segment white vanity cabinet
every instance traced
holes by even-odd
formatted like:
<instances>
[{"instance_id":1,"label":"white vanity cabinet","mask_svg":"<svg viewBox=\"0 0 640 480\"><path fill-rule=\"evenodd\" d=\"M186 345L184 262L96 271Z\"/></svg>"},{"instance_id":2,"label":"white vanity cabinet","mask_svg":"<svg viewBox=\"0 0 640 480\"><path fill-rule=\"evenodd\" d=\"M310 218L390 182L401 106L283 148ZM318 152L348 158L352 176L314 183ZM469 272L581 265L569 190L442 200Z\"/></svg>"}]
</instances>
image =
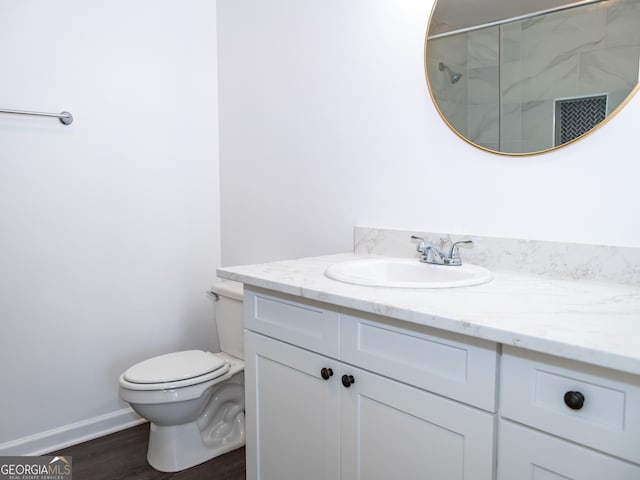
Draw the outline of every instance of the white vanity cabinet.
<instances>
[{"instance_id":1,"label":"white vanity cabinet","mask_svg":"<svg viewBox=\"0 0 640 480\"><path fill-rule=\"evenodd\" d=\"M247 479L283 479L334 480L340 478L340 385L339 381L340 367L338 362L322 356L246 330L245 335L245 403L247 424L246 461ZM331 369L334 378L329 377L332 381L326 381L321 376L322 368Z\"/></svg>"},{"instance_id":2,"label":"white vanity cabinet","mask_svg":"<svg viewBox=\"0 0 640 480\"><path fill-rule=\"evenodd\" d=\"M501 418L499 428L498 480L640 480L640 377L551 356L505 346L502 353L502 370L500 396Z\"/></svg>"},{"instance_id":3,"label":"white vanity cabinet","mask_svg":"<svg viewBox=\"0 0 640 480\"><path fill-rule=\"evenodd\" d=\"M425 327L411 326L382 317L344 310L325 304L247 286L245 290L245 373L247 428L247 479L252 480L376 480L429 478L436 480L493 480L495 476L496 382L497 346L490 342L472 340L465 342L462 336L450 334L439 335Z\"/></svg>"}]
</instances>

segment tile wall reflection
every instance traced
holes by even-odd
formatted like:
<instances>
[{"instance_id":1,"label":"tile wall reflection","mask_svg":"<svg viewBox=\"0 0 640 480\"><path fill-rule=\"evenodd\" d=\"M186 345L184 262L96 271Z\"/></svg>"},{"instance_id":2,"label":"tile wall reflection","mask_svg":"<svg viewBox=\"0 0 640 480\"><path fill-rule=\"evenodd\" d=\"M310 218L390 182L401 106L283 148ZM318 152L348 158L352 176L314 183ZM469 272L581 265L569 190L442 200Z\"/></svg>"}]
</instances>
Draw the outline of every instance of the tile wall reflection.
<instances>
[{"instance_id":1,"label":"tile wall reflection","mask_svg":"<svg viewBox=\"0 0 640 480\"><path fill-rule=\"evenodd\" d=\"M442 113L459 133L473 142L490 149L514 153L535 152L553 147L555 139L554 121L555 101L562 99L607 94L607 115L616 109L628 96L638 82L640 49L640 0L609 0L604 2L524 20L432 40L427 42L428 60L427 66L432 93ZM452 85L437 67L439 61L454 65L464 75L460 82Z\"/></svg>"}]
</instances>

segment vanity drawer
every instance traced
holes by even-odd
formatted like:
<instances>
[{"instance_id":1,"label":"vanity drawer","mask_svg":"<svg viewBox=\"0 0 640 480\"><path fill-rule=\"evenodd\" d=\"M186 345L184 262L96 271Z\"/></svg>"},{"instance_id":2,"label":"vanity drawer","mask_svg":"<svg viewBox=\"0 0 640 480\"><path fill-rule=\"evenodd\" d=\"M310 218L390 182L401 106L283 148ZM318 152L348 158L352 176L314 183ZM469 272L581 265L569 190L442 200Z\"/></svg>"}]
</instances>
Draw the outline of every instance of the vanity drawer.
<instances>
[{"instance_id":1,"label":"vanity drawer","mask_svg":"<svg viewBox=\"0 0 640 480\"><path fill-rule=\"evenodd\" d=\"M560 358L506 346L503 348L501 390L501 412L502 416L634 462L640 463L640 377ZM573 398L564 399L568 391Z\"/></svg>"},{"instance_id":2,"label":"vanity drawer","mask_svg":"<svg viewBox=\"0 0 640 480\"><path fill-rule=\"evenodd\" d=\"M339 356L340 316L337 310L328 305L306 299L304 303L297 301L295 296L265 290L255 287L245 286L244 295L244 322L245 328L294 345L335 358Z\"/></svg>"},{"instance_id":3,"label":"vanity drawer","mask_svg":"<svg viewBox=\"0 0 640 480\"><path fill-rule=\"evenodd\" d=\"M341 360L346 362L397 380L492 412L496 411L497 355L497 344L472 338L374 315L355 312L342 315Z\"/></svg>"},{"instance_id":4,"label":"vanity drawer","mask_svg":"<svg viewBox=\"0 0 640 480\"><path fill-rule=\"evenodd\" d=\"M636 465L543 433L502 419L499 424L498 480L518 480L523 479L552 480L640 480L640 466Z\"/></svg>"}]
</instances>

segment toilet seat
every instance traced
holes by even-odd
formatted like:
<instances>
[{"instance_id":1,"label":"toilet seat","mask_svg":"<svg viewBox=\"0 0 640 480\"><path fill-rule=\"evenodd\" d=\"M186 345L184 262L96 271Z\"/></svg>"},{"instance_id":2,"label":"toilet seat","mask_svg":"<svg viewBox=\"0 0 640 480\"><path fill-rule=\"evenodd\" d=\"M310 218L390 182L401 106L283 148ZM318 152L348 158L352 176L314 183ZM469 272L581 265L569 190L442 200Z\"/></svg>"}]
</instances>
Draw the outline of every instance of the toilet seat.
<instances>
[{"instance_id":1,"label":"toilet seat","mask_svg":"<svg viewBox=\"0 0 640 480\"><path fill-rule=\"evenodd\" d=\"M172 389L194 385L212 380L226 374L230 368L229 362L211 353L198 350L189 350L162 355L143 361L131 367L121 375L119 382L122 387L133 390L161 390Z\"/></svg>"}]
</instances>

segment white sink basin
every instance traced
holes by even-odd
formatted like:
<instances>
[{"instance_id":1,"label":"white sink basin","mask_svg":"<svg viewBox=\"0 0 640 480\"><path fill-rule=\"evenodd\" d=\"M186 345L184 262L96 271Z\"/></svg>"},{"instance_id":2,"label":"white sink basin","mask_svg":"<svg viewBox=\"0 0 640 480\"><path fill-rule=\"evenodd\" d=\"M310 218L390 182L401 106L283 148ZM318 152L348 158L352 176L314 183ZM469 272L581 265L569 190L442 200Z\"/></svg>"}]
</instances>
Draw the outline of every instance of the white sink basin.
<instances>
[{"instance_id":1,"label":"white sink basin","mask_svg":"<svg viewBox=\"0 0 640 480\"><path fill-rule=\"evenodd\" d=\"M388 258L366 258L338 263L329 267L325 272L328 277L340 281L359 285L404 288L445 288L469 286L483 284L492 280L492 275L490 271L480 266L465 264L458 266L435 265L423 263L416 259Z\"/></svg>"}]
</instances>

